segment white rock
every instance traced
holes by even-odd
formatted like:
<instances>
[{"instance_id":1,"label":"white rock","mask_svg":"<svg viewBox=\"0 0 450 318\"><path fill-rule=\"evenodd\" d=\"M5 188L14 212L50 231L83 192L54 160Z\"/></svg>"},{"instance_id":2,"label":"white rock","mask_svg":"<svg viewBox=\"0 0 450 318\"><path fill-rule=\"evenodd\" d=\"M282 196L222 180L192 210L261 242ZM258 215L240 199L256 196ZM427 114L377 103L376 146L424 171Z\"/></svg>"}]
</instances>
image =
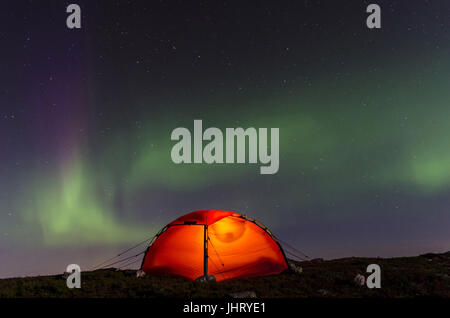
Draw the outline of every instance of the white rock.
<instances>
[{"instance_id":1,"label":"white rock","mask_svg":"<svg viewBox=\"0 0 450 318\"><path fill-rule=\"evenodd\" d=\"M146 275L144 271L140 270L139 269L136 273L136 277L138 278L142 277Z\"/></svg>"},{"instance_id":2,"label":"white rock","mask_svg":"<svg viewBox=\"0 0 450 318\"><path fill-rule=\"evenodd\" d=\"M358 286L364 286L365 284L365 277L363 275L359 274L357 274L354 279L354 283Z\"/></svg>"},{"instance_id":3,"label":"white rock","mask_svg":"<svg viewBox=\"0 0 450 318\"><path fill-rule=\"evenodd\" d=\"M290 268L294 273L301 274L303 271L302 267L301 267L297 265L293 262L289 262L289 266Z\"/></svg>"}]
</instances>

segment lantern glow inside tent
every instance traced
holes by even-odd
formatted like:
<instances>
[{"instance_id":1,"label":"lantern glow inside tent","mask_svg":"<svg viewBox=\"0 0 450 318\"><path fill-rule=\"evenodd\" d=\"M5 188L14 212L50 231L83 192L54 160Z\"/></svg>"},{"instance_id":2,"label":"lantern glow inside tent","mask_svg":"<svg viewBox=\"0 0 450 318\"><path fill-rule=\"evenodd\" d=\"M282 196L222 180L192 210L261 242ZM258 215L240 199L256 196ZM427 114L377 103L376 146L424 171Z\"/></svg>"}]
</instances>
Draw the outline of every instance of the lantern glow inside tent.
<instances>
[{"instance_id":1,"label":"lantern glow inside tent","mask_svg":"<svg viewBox=\"0 0 450 318\"><path fill-rule=\"evenodd\" d=\"M204 210L190 213L175 220L162 229L145 253L141 268L146 274L160 274L181 276L192 280L210 277L214 276L215 280L220 281L241 278L278 274L288 269L287 260L281 247L274 239L270 231L263 225L257 221L237 213L217 210Z\"/></svg>"}]
</instances>

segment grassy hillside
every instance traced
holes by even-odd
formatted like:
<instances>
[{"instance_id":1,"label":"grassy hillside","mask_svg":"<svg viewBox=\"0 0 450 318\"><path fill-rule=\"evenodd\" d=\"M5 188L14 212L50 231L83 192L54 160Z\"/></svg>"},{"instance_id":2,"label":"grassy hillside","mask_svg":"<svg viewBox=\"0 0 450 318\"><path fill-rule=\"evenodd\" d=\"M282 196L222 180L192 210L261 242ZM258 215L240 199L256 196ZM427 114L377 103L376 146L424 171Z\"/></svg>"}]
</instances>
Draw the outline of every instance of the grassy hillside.
<instances>
[{"instance_id":1,"label":"grassy hillside","mask_svg":"<svg viewBox=\"0 0 450 318\"><path fill-rule=\"evenodd\" d=\"M327 297L337 298L348 297L412 297L429 296L450 298L450 252L443 254L428 254L415 257L408 257L384 259L380 258L349 258L326 261L318 260L298 263L303 269L302 273L285 273L274 276L245 279L219 283L192 282L180 278L148 276L136 278L135 271L118 271L111 269L82 273L82 288L70 290L66 286L65 278L61 275L4 279L0 279L0 298L9 297L61 297L65 298L78 297L139 297L180 297L187 298L210 297L228 297L232 293L247 291L254 291L258 297L270 298ZM369 289L365 286L357 286L353 281L357 274L368 276L365 272L367 265L372 263L380 265L382 270L381 289Z\"/></svg>"}]
</instances>

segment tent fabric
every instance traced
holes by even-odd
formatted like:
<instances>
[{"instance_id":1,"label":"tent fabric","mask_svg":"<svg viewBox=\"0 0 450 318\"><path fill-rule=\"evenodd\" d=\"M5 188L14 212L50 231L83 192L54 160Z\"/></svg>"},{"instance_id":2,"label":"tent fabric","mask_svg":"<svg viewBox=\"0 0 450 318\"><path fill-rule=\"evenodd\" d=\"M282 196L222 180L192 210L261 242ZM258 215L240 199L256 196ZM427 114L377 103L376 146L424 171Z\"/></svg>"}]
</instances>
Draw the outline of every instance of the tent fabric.
<instances>
[{"instance_id":1,"label":"tent fabric","mask_svg":"<svg viewBox=\"0 0 450 318\"><path fill-rule=\"evenodd\" d=\"M162 232L148 249L144 257L141 269L148 274L161 274L181 276L189 279L194 280L204 275L205 227L207 231L207 265L208 275L214 275L217 281L221 281L239 278L278 274L288 269L286 258L280 246L267 231L257 224L237 213L214 210L191 212L168 224L166 230Z\"/></svg>"},{"instance_id":2,"label":"tent fabric","mask_svg":"<svg viewBox=\"0 0 450 318\"><path fill-rule=\"evenodd\" d=\"M197 211L189 213L177 219L168 225L173 225L186 224L193 223L201 225L209 225L214 223L223 218L228 216L233 215L239 216L239 214L231 212L226 211L212 210L200 210L202 211Z\"/></svg>"}]
</instances>

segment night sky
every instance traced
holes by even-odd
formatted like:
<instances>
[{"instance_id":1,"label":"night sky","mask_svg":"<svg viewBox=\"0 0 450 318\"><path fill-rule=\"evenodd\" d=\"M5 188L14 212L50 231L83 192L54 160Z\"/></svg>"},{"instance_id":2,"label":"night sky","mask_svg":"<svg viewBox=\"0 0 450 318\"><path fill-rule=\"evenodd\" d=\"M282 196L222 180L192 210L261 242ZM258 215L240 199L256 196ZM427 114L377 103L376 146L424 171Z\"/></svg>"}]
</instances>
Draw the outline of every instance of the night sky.
<instances>
[{"instance_id":1,"label":"night sky","mask_svg":"<svg viewBox=\"0 0 450 318\"><path fill-rule=\"evenodd\" d=\"M1 6L0 18L0 277L62 273L68 264L76 263L85 269L131 245L154 235L161 227L181 215L199 209L219 209L239 212L260 220L283 239L312 257L332 258L351 256L397 256L450 251L450 1L181 1L9 1ZM280 129L280 169L276 175L260 175L259 164L175 165L171 160L171 131L177 127L193 128L193 119L203 119L203 127L275 127ZM370 31L366 26L366 6L373 2L382 8L382 29ZM66 28L66 6L72 2L82 6L82 29Z\"/></svg>"}]
</instances>

